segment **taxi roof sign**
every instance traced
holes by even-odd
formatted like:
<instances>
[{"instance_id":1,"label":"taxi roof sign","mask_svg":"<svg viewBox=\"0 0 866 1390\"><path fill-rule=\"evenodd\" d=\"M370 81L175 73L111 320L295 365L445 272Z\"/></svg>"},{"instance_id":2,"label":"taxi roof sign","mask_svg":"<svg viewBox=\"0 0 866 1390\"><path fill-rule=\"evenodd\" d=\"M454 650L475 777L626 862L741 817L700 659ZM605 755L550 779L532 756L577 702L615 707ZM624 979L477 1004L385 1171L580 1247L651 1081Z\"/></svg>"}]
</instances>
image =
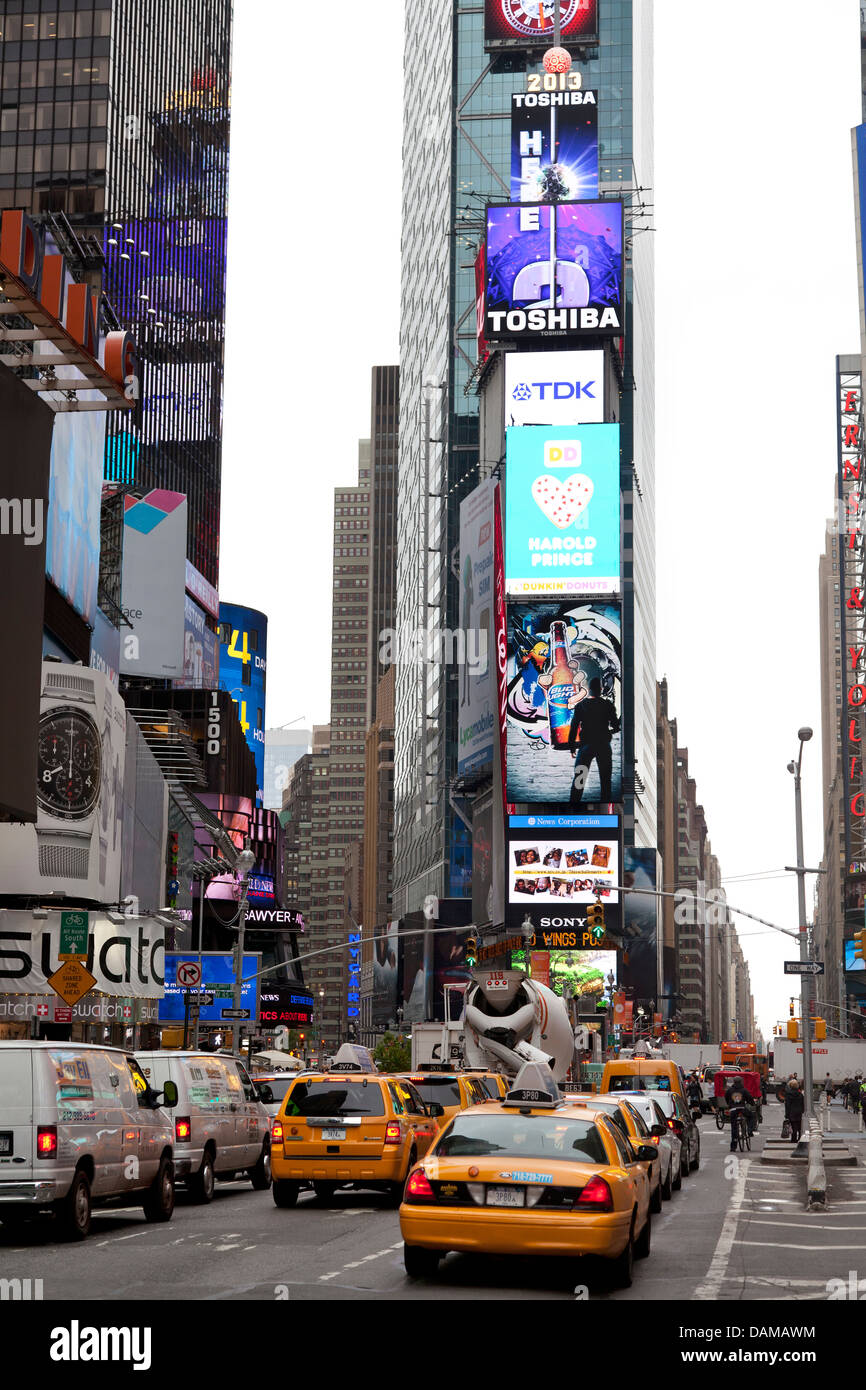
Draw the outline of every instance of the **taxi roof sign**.
<instances>
[{"instance_id":1,"label":"taxi roof sign","mask_svg":"<svg viewBox=\"0 0 866 1390\"><path fill-rule=\"evenodd\" d=\"M514 1087L506 1093L503 1104L538 1107L553 1107L561 1103L562 1097L557 1084L549 1068L534 1061L523 1065L515 1079Z\"/></svg>"},{"instance_id":2,"label":"taxi roof sign","mask_svg":"<svg viewBox=\"0 0 866 1390\"><path fill-rule=\"evenodd\" d=\"M361 1045L344 1042L330 1062L328 1070L365 1073L378 1073L378 1069L369 1050Z\"/></svg>"}]
</instances>

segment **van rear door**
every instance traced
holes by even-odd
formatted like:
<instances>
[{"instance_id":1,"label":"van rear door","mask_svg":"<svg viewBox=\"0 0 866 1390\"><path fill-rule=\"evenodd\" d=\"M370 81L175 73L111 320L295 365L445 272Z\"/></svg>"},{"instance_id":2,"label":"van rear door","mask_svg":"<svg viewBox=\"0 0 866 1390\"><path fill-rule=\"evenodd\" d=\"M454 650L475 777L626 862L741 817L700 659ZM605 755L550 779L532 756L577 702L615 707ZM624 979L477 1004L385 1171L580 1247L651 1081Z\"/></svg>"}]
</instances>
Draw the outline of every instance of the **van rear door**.
<instances>
[{"instance_id":1,"label":"van rear door","mask_svg":"<svg viewBox=\"0 0 866 1390\"><path fill-rule=\"evenodd\" d=\"M32 1049L1 1047L0 1052L0 1181L19 1181L32 1176L36 1165L32 1067Z\"/></svg>"}]
</instances>

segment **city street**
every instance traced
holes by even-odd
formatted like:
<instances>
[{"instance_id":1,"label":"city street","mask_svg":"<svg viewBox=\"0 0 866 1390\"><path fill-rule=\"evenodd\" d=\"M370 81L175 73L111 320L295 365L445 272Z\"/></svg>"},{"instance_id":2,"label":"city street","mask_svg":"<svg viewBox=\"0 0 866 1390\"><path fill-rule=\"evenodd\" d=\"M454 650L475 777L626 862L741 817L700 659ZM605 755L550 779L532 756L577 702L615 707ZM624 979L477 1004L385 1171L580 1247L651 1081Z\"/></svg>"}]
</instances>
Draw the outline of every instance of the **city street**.
<instances>
[{"instance_id":1,"label":"city street","mask_svg":"<svg viewBox=\"0 0 866 1390\"><path fill-rule=\"evenodd\" d=\"M827 1212L806 1213L804 1168L761 1166L762 1138L731 1166L728 1137L708 1118L701 1120L701 1167L654 1219L650 1260L637 1263L631 1289L608 1291L598 1272L575 1261L497 1259L449 1255L435 1281L410 1282L404 1274L398 1217L383 1195L345 1192L323 1207L311 1192L302 1194L297 1209L277 1211L269 1193L254 1193L247 1182L219 1183L211 1206L194 1206L180 1193L173 1221L165 1226L147 1224L138 1207L95 1213L92 1237L80 1245L59 1245L48 1220L18 1233L0 1233L0 1254L5 1278L41 1279L44 1300L175 1300L193 1298L220 1300L417 1300L576 1299L585 1283L591 1300L825 1300L830 1280L847 1281L866 1247L866 1175L860 1167L832 1170ZM762 1134L777 1135L781 1127L781 1108L773 1101L767 1108ZM850 1128L855 1119L836 1105L831 1110L832 1130Z\"/></svg>"}]
</instances>

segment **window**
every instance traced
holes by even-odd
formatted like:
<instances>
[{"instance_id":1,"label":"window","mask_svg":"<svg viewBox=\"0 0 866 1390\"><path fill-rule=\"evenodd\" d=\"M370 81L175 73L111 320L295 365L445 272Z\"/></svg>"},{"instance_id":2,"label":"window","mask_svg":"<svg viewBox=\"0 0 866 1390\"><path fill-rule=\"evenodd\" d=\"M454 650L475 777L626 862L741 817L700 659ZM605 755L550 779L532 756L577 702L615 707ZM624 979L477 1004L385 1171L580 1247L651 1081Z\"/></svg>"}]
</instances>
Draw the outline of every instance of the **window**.
<instances>
[{"instance_id":1,"label":"window","mask_svg":"<svg viewBox=\"0 0 866 1390\"><path fill-rule=\"evenodd\" d=\"M628 1139L623 1136L614 1124L608 1124L607 1129L608 1134L612 1137L615 1143L619 1157L624 1166L634 1163L636 1161L635 1156Z\"/></svg>"},{"instance_id":2,"label":"window","mask_svg":"<svg viewBox=\"0 0 866 1390\"><path fill-rule=\"evenodd\" d=\"M493 1155L518 1159L570 1159L574 1161L606 1164L608 1160L598 1127L590 1122L545 1115L529 1116L491 1115L479 1110L458 1112L444 1138L438 1143L437 1154L441 1156L479 1157Z\"/></svg>"}]
</instances>

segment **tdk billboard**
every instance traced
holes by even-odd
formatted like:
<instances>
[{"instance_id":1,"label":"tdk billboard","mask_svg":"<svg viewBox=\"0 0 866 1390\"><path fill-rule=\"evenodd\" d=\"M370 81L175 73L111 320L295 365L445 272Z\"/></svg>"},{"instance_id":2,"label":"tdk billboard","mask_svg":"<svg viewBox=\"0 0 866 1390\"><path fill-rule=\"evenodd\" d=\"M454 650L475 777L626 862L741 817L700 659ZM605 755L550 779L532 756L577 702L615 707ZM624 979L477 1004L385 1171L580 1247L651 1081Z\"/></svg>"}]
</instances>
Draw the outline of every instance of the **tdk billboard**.
<instances>
[{"instance_id":1,"label":"tdk billboard","mask_svg":"<svg viewBox=\"0 0 866 1390\"><path fill-rule=\"evenodd\" d=\"M539 425L568 426L579 424L602 423L604 419L604 353L600 350L583 351L522 352L505 354L505 422L507 426Z\"/></svg>"}]
</instances>

